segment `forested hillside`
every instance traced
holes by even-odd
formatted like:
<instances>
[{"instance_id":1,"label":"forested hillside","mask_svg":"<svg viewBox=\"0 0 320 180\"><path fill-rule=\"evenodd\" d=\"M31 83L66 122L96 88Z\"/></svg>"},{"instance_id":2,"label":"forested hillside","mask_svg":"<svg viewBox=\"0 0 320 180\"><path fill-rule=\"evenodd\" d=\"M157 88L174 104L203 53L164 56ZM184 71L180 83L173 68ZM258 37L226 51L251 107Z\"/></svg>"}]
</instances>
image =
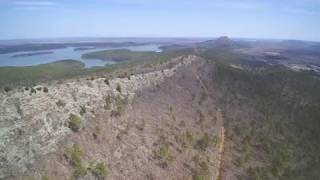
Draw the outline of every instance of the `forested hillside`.
<instances>
[{"instance_id":1,"label":"forested hillside","mask_svg":"<svg viewBox=\"0 0 320 180\"><path fill-rule=\"evenodd\" d=\"M313 180L318 179L320 171L320 147L319 143L320 135L320 80L308 73L299 73L291 71L284 67L280 66L267 66L259 69L245 68L241 69L232 67L227 63L219 61L215 61L212 79L219 89L224 93L220 100L223 105L226 118L225 124L227 131L227 144L225 158L224 176L232 175L241 179L300 179Z\"/></svg>"}]
</instances>

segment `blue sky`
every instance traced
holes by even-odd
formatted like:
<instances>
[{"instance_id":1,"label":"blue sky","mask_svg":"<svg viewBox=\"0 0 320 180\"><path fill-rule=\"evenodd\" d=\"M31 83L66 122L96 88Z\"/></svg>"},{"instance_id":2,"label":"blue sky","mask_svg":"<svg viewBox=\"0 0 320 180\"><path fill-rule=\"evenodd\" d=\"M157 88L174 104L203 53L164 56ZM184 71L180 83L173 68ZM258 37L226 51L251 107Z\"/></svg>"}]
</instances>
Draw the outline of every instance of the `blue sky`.
<instances>
[{"instance_id":1,"label":"blue sky","mask_svg":"<svg viewBox=\"0 0 320 180\"><path fill-rule=\"evenodd\" d=\"M200 0L0 0L0 39L33 38L62 37L179 37L214 37L225 35L232 37L265 38L288 39L298 39L320 41L320 0Z\"/></svg>"}]
</instances>

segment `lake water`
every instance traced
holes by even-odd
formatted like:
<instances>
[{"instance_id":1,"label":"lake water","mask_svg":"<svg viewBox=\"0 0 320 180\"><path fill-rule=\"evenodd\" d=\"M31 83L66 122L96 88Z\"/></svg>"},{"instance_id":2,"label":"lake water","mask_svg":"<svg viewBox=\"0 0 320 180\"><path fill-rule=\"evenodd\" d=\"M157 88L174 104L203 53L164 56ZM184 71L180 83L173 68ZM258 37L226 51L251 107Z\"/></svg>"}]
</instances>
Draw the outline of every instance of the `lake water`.
<instances>
[{"instance_id":1,"label":"lake water","mask_svg":"<svg viewBox=\"0 0 320 180\"><path fill-rule=\"evenodd\" d=\"M113 64L116 62L110 61L104 61L97 59L83 59L81 56L86 53L98 51L108 50L121 49L128 49L134 51L148 51L161 52L161 49L159 49L159 45L144 45L142 46L131 46L127 47L107 48L98 48L79 51L73 50L78 47L69 47L61 49L50 50L40 51L30 51L4 54L0 54L0 66L29 66L43 64L53 62L59 60L69 59L78 60L84 63L87 68L97 66L103 66L109 64ZM36 53L47 52L49 51L54 52L49 54L41 54L29 56L25 56L13 57L13 56L21 54L32 53Z\"/></svg>"}]
</instances>

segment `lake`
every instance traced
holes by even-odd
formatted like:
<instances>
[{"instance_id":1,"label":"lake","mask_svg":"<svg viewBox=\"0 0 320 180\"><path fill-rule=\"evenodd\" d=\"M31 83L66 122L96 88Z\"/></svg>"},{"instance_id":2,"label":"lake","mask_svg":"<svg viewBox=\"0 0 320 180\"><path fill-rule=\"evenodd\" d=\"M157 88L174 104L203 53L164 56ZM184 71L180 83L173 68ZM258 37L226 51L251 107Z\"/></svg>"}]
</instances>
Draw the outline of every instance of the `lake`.
<instances>
[{"instance_id":1,"label":"lake","mask_svg":"<svg viewBox=\"0 0 320 180\"><path fill-rule=\"evenodd\" d=\"M111 48L113 47L105 48L100 48L90 49L91 47L85 47L89 49L84 50L74 50L80 47L69 47L61 49L48 50L44 51L29 51L14 53L0 54L0 67L7 66L30 66L35 65L44 64L60 60L69 59L78 60L84 63L87 68L98 66L103 66L116 63L112 61L104 61L97 59L84 59L81 57L83 54L97 51L109 50L120 49L128 49L134 51L148 51L161 52L161 49L159 49L159 45L152 44L152 45L133 46L123 47Z\"/></svg>"}]
</instances>

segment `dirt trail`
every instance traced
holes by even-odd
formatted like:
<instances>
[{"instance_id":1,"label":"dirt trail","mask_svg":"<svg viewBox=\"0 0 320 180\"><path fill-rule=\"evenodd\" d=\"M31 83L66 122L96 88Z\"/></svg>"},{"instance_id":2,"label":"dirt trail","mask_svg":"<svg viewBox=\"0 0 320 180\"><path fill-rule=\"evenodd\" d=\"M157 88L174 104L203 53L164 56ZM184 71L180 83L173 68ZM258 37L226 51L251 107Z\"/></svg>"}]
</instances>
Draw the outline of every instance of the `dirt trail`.
<instances>
[{"instance_id":1,"label":"dirt trail","mask_svg":"<svg viewBox=\"0 0 320 180\"><path fill-rule=\"evenodd\" d=\"M216 115L217 119L216 123L217 129L220 129L219 138L220 140L218 146L218 151L217 160L218 160L217 164L217 168L215 174L214 172L213 180L219 180L221 177L221 170L222 158L224 146L224 141L225 133L223 123L223 119L221 109L219 108ZM208 88L206 86L194 68L191 68L191 70L193 74L199 82L202 87L207 94L209 94ZM209 99L212 99L210 98L212 97L208 96Z\"/></svg>"},{"instance_id":2,"label":"dirt trail","mask_svg":"<svg viewBox=\"0 0 320 180\"><path fill-rule=\"evenodd\" d=\"M220 180L221 178L222 159L224 147L224 143L225 131L223 125L223 119L221 111L221 109L219 109L217 114L218 114L217 122L220 123L221 123L220 130L220 139L218 155L218 167L216 175L217 173L217 176L213 179L216 180Z\"/></svg>"}]
</instances>

